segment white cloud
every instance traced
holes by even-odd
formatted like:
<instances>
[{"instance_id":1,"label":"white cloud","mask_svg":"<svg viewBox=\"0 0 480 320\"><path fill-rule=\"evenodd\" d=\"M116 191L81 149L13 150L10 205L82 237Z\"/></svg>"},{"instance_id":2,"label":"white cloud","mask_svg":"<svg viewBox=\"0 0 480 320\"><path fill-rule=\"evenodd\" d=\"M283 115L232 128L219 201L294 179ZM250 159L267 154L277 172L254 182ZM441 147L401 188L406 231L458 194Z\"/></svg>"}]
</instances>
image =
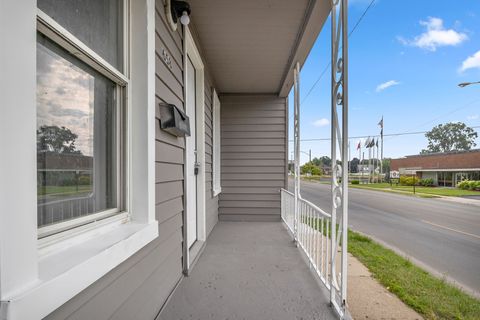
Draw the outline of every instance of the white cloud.
<instances>
[{"instance_id":1,"label":"white cloud","mask_svg":"<svg viewBox=\"0 0 480 320\"><path fill-rule=\"evenodd\" d=\"M474 120L479 119L479 115L477 114L473 114L475 115L471 115L467 116L467 119L470 120Z\"/></svg>"},{"instance_id":2,"label":"white cloud","mask_svg":"<svg viewBox=\"0 0 480 320\"><path fill-rule=\"evenodd\" d=\"M420 21L419 23L426 28L426 31L415 37L411 40L405 39L401 37L396 38L403 44L414 46L431 51L436 51L437 47L446 46L454 46L458 45L468 39L468 36L464 33L457 32L453 29L445 29L442 19L434 17L429 17L427 21Z\"/></svg>"},{"instance_id":3,"label":"white cloud","mask_svg":"<svg viewBox=\"0 0 480 320\"><path fill-rule=\"evenodd\" d=\"M480 70L480 50L462 62L462 66L460 67L460 71L462 72L468 69L477 68L479 68Z\"/></svg>"},{"instance_id":4,"label":"white cloud","mask_svg":"<svg viewBox=\"0 0 480 320\"><path fill-rule=\"evenodd\" d=\"M320 118L322 119L317 120L312 124L317 127L321 127L326 126L330 124L330 121L329 120L325 118Z\"/></svg>"},{"instance_id":5,"label":"white cloud","mask_svg":"<svg viewBox=\"0 0 480 320\"><path fill-rule=\"evenodd\" d=\"M391 80L380 84L376 87L376 92L379 92L384 90L392 86L398 85L401 83L395 80Z\"/></svg>"},{"instance_id":6,"label":"white cloud","mask_svg":"<svg viewBox=\"0 0 480 320\"><path fill-rule=\"evenodd\" d=\"M42 46L38 46L37 57L37 97L37 126L48 125L52 125L65 126L78 136L75 142L76 148L85 155L93 156L93 123L94 117L93 113L95 100L95 89L94 84L96 79L90 74L65 59Z\"/></svg>"}]
</instances>

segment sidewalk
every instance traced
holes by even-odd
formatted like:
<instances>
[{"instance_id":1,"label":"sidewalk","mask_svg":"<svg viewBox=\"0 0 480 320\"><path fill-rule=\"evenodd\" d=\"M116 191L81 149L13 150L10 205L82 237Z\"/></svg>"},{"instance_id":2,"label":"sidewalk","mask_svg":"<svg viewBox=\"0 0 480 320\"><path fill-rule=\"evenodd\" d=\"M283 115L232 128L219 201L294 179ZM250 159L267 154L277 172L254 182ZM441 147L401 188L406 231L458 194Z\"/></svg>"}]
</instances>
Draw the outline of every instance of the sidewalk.
<instances>
[{"instance_id":1,"label":"sidewalk","mask_svg":"<svg viewBox=\"0 0 480 320\"><path fill-rule=\"evenodd\" d=\"M469 205L478 206L480 207L480 200L478 199L471 199L464 197L452 197L442 196L438 196L438 198L445 201L452 202Z\"/></svg>"},{"instance_id":2,"label":"sidewalk","mask_svg":"<svg viewBox=\"0 0 480 320\"><path fill-rule=\"evenodd\" d=\"M348 305L350 313L354 319L395 319L416 320L423 319L423 317L407 306L397 297L391 293L376 280L372 276L368 269L357 259L348 253Z\"/></svg>"}]
</instances>

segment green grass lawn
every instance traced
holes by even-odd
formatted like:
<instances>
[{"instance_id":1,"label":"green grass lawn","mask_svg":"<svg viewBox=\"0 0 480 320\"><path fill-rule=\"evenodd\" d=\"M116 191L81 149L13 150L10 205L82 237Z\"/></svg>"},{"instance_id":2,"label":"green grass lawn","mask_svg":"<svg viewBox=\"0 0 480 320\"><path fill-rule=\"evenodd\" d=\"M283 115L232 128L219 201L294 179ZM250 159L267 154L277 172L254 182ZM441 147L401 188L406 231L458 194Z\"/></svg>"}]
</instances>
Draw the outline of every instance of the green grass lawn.
<instances>
[{"instance_id":1,"label":"green grass lawn","mask_svg":"<svg viewBox=\"0 0 480 320\"><path fill-rule=\"evenodd\" d=\"M398 296L402 301L427 319L480 319L480 301L467 294L443 280L435 277L394 252L384 247L367 237L355 232L349 231L348 238L348 251L365 265L376 279L391 292Z\"/></svg>"},{"instance_id":2,"label":"green grass lawn","mask_svg":"<svg viewBox=\"0 0 480 320\"><path fill-rule=\"evenodd\" d=\"M90 185L79 185L78 187L76 186L45 186L37 188L37 196L41 196L64 195L88 192L92 190L92 186Z\"/></svg>"},{"instance_id":3,"label":"green grass lawn","mask_svg":"<svg viewBox=\"0 0 480 320\"><path fill-rule=\"evenodd\" d=\"M476 195L480 196L480 192L477 191L463 190L455 188L431 187L415 186L416 193L428 195L443 196L452 196L456 197L461 196ZM393 192L397 192L409 194L413 194L413 186L396 186L394 183L391 187L389 183L373 183L371 184L349 185L353 188L370 189L377 189L382 191Z\"/></svg>"},{"instance_id":4,"label":"green grass lawn","mask_svg":"<svg viewBox=\"0 0 480 320\"><path fill-rule=\"evenodd\" d=\"M320 181L323 176L317 175L313 175L309 176L303 175L305 176L301 176L302 181L303 180L310 181Z\"/></svg>"}]
</instances>

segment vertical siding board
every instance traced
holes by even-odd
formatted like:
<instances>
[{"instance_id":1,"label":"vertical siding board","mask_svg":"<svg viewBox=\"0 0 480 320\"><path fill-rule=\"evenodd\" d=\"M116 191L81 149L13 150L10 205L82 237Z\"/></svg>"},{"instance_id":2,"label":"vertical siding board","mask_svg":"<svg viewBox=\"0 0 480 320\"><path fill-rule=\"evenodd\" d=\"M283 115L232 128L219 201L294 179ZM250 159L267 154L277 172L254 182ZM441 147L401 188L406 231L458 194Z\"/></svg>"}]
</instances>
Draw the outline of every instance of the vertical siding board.
<instances>
[{"instance_id":1,"label":"vertical siding board","mask_svg":"<svg viewBox=\"0 0 480 320\"><path fill-rule=\"evenodd\" d=\"M287 180L285 175L287 154L287 110L286 99L267 95L225 95L221 97L222 106L221 119L221 130L222 136L221 147L222 169L222 193L219 200L219 218L226 220L280 220L280 206L279 189L285 186Z\"/></svg>"}]
</instances>

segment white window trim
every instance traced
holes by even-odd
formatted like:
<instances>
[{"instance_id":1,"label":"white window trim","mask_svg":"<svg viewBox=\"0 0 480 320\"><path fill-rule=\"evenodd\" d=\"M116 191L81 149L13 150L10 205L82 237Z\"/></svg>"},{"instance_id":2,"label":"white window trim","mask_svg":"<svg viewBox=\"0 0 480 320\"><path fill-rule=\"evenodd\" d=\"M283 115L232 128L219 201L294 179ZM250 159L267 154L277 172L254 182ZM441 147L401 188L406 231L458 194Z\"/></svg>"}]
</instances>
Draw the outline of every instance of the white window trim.
<instances>
[{"instance_id":1,"label":"white window trim","mask_svg":"<svg viewBox=\"0 0 480 320\"><path fill-rule=\"evenodd\" d=\"M125 139L121 137L126 129L122 124L123 114L121 108L125 108L129 95L128 91L130 83L129 79L106 61L45 13L38 9L37 12L37 30L44 35L51 41L59 45L77 58L109 79L117 85L117 106L122 107L116 111L117 115L117 126L122 132L117 133L117 139L123 143ZM69 238L78 233L78 230L89 229L95 226L99 220L115 220L115 218L108 219L108 217L117 214L122 214L120 208L117 207L69 220L38 228L39 244L41 248L52 242L52 238L59 240ZM117 148L117 175L119 183L117 186L117 196L121 201L125 201L123 186L126 180L124 176L124 169L121 164L124 164L123 154L126 146L122 145ZM123 62L123 66L126 75L129 70L128 55L128 47L125 43L123 56L127 57ZM125 15L124 20L125 20L123 34L128 34L128 21ZM128 1L124 1L124 11L126 15L129 11L127 7ZM124 44L129 37L124 35ZM128 208L128 203L123 207ZM61 236L56 235L61 232Z\"/></svg>"},{"instance_id":2,"label":"white window trim","mask_svg":"<svg viewBox=\"0 0 480 320\"><path fill-rule=\"evenodd\" d=\"M2 116L0 120L0 143L10 151L0 157L0 284L0 319L40 319L46 316L131 256L158 236L158 224L155 218L155 3L151 0L135 0L130 3L130 41L130 83L127 94L127 162L126 185L128 217L118 215L110 223L102 224L66 241L57 242L40 256L38 249L37 231L36 158L36 51L37 9L35 0L9 0L2 2L0 13L0 32L5 50L0 51L0 87L2 91ZM10 135L16 132L15 139Z\"/></svg>"},{"instance_id":3,"label":"white window trim","mask_svg":"<svg viewBox=\"0 0 480 320\"><path fill-rule=\"evenodd\" d=\"M219 98L217 93L215 89L213 89L213 107L212 114L213 138L212 136L213 142L212 168L213 174L213 197L217 196L222 192L221 185L221 125L220 118L221 106Z\"/></svg>"}]
</instances>

